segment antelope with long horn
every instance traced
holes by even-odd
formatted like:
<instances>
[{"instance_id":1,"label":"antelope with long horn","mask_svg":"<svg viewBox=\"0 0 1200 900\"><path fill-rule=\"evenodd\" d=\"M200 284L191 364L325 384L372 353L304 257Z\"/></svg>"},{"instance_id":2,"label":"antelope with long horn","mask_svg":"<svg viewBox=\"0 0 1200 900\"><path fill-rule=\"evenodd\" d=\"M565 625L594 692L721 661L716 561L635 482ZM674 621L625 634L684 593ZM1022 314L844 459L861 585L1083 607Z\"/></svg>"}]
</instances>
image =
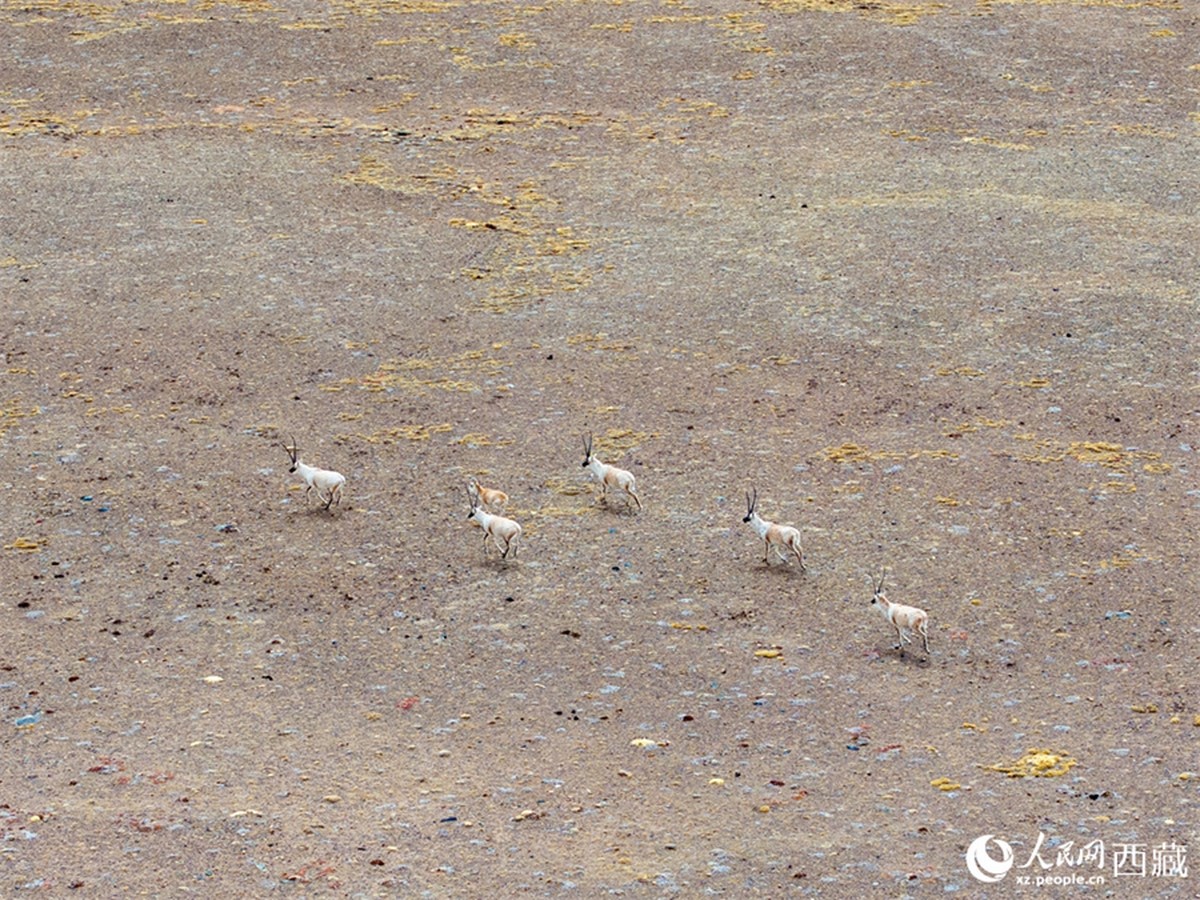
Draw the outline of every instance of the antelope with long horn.
<instances>
[{"instance_id":1,"label":"antelope with long horn","mask_svg":"<svg viewBox=\"0 0 1200 900\"><path fill-rule=\"evenodd\" d=\"M785 550L795 555L802 571L806 571L802 550L800 533L795 527L775 524L760 517L757 512L757 492L755 488L752 496L748 491L746 495L748 507L744 522L749 524L764 542L764 562L770 564L770 553L772 548L784 562L787 558Z\"/></svg>"},{"instance_id":2,"label":"antelope with long horn","mask_svg":"<svg viewBox=\"0 0 1200 900\"><path fill-rule=\"evenodd\" d=\"M521 526L514 520L488 512L481 507L478 494L468 486L467 490L470 507L468 519L477 522L484 532L483 543L485 557L488 539L490 538L501 555L501 559L506 558L511 548L514 559L517 555L517 541L521 534Z\"/></svg>"},{"instance_id":3,"label":"antelope with long horn","mask_svg":"<svg viewBox=\"0 0 1200 900\"><path fill-rule=\"evenodd\" d=\"M928 614L922 609L889 601L884 592L883 587L886 570L881 570L880 578L877 583L872 581L874 586L871 605L878 608L880 612L896 631L900 642L897 647L903 655L905 643L912 643L912 635L916 634L921 636L925 652L929 653L927 630Z\"/></svg>"},{"instance_id":4,"label":"antelope with long horn","mask_svg":"<svg viewBox=\"0 0 1200 900\"><path fill-rule=\"evenodd\" d=\"M609 487L621 490L636 503L638 510L642 509L642 505L636 493L636 481L634 475L628 471L602 462L593 455L592 448L592 435L583 438L585 456L581 467L589 469L593 477L601 486L601 499L607 502L607 491Z\"/></svg>"},{"instance_id":5,"label":"antelope with long horn","mask_svg":"<svg viewBox=\"0 0 1200 900\"><path fill-rule=\"evenodd\" d=\"M291 460L290 473L299 474L306 484L305 499L307 505L310 492L316 487L318 499L324 503L327 511L335 502L340 505L342 493L346 480L342 474L335 471L322 469L303 463L299 457L299 450L293 438L291 447L283 445Z\"/></svg>"}]
</instances>

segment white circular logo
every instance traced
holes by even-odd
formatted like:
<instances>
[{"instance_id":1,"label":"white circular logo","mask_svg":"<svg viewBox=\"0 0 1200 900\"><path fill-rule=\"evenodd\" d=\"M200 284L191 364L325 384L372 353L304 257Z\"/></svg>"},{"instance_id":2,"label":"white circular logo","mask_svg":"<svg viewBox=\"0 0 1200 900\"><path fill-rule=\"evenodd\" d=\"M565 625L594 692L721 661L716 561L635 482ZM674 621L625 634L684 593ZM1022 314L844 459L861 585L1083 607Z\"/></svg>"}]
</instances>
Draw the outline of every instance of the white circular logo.
<instances>
[{"instance_id":1,"label":"white circular logo","mask_svg":"<svg viewBox=\"0 0 1200 900\"><path fill-rule=\"evenodd\" d=\"M994 883L1003 879L1013 864L1013 849L1005 840L994 838L993 834L986 834L975 839L968 848L965 857L968 870L973 877L982 883ZM988 853L987 844L994 839L1001 852L1001 859L995 859Z\"/></svg>"}]
</instances>

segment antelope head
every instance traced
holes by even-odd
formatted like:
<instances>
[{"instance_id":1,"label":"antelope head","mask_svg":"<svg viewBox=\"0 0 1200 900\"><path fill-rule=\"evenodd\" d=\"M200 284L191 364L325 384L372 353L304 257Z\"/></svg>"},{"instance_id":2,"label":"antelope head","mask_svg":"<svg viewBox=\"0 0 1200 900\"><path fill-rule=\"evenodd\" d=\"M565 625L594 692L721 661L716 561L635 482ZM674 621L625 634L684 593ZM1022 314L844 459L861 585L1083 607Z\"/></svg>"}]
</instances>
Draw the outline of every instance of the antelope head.
<instances>
[{"instance_id":1,"label":"antelope head","mask_svg":"<svg viewBox=\"0 0 1200 900\"><path fill-rule=\"evenodd\" d=\"M750 523L755 514L757 499L757 492L755 487L753 490L753 495L749 492L746 493L747 505L748 503L747 513L743 520L746 523Z\"/></svg>"},{"instance_id":2,"label":"antelope head","mask_svg":"<svg viewBox=\"0 0 1200 900\"><path fill-rule=\"evenodd\" d=\"M872 605L887 605L888 601L884 592L883 587L886 573L886 569L882 568L878 581L876 582L868 576L872 582L873 588L873 592Z\"/></svg>"},{"instance_id":3,"label":"antelope head","mask_svg":"<svg viewBox=\"0 0 1200 900\"><path fill-rule=\"evenodd\" d=\"M291 465L289 472L293 473L296 472L298 463L298 447L297 447L293 436L291 448L284 444L282 446L289 455L291 461Z\"/></svg>"}]
</instances>

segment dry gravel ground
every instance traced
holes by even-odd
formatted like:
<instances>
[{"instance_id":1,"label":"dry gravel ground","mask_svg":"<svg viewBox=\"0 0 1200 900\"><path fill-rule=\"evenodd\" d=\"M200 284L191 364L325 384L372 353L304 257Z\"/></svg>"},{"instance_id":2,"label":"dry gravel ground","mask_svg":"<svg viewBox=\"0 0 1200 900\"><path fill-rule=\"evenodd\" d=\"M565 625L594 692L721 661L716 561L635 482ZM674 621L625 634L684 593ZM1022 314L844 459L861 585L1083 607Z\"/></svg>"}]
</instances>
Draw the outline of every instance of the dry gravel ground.
<instances>
[{"instance_id":1,"label":"dry gravel ground","mask_svg":"<svg viewBox=\"0 0 1200 900\"><path fill-rule=\"evenodd\" d=\"M1198 10L1190 2L732 2L148 2L111 5L0 2L0 292L0 618L0 893L93 896L944 896L1196 897L1200 721L1195 536L1200 519L1197 311ZM483 557L462 487L471 475L504 488L525 535L516 561ZM894 651L887 624L870 609L870 577L886 566L890 598L929 609L932 653ZM581 434L638 477L644 512L593 502L582 467ZM765 516L801 527L809 566L762 562L761 545L741 519L751 485ZM347 474L346 500L330 513L303 501L280 443L295 438L306 460ZM1012 844L1016 868L988 887L967 872L966 847L985 833ZM1104 843L1103 883L1036 889L1021 875L1079 875L1058 854ZM1036 748L1043 778L1000 772ZM1115 871L1130 848L1146 853L1146 874ZM1154 870L1175 846L1191 871Z\"/></svg>"}]
</instances>

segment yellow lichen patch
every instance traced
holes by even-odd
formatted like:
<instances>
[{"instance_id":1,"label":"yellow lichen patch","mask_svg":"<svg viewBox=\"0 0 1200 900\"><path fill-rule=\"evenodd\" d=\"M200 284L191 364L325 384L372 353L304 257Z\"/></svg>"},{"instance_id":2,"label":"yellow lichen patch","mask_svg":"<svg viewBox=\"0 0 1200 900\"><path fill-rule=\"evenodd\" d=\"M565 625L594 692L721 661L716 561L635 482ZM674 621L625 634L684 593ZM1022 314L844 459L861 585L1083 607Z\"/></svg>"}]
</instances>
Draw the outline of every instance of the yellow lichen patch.
<instances>
[{"instance_id":1,"label":"yellow lichen patch","mask_svg":"<svg viewBox=\"0 0 1200 900\"><path fill-rule=\"evenodd\" d=\"M1162 139L1175 139L1178 135L1174 132L1164 131L1153 126L1142 124L1131 125L1115 124L1110 127L1115 132L1125 136L1144 137Z\"/></svg>"},{"instance_id":2,"label":"yellow lichen patch","mask_svg":"<svg viewBox=\"0 0 1200 900\"><path fill-rule=\"evenodd\" d=\"M941 777L931 781L930 784L935 787L944 792L956 791L961 789L961 784L954 782L950 779L945 777Z\"/></svg>"},{"instance_id":3,"label":"yellow lichen patch","mask_svg":"<svg viewBox=\"0 0 1200 900\"><path fill-rule=\"evenodd\" d=\"M943 428L943 434L949 437L958 437L975 432L982 428L1002 428L1010 423L1006 420L994 420L983 417L979 417L974 420Z\"/></svg>"},{"instance_id":4,"label":"yellow lichen patch","mask_svg":"<svg viewBox=\"0 0 1200 900\"><path fill-rule=\"evenodd\" d=\"M885 459L905 459L905 454L900 452L871 450L854 443L846 443L837 447L828 447L821 451L827 461L842 463L854 463Z\"/></svg>"},{"instance_id":5,"label":"yellow lichen patch","mask_svg":"<svg viewBox=\"0 0 1200 900\"><path fill-rule=\"evenodd\" d=\"M26 261L14 256L10 256L0 259L0 268L12 268L29 269L38 267L40 263L33 261Z\"/></svg>"},{"instance_id":6,"label":"yellow lichen patch","mask_svg":"<svg viewBox=\"0 0 1200 900\"><path fill-rule=\"evenodd\" d=\"M822 452L828 461L846 463L867 461L871 459L871 452L865 448L853 443L846 443L837 447L826 447Z\"/></svg>"},{"instance_id":7,"label":"yellow lichen patch","mask_svg":"<svg viewBox=\"0 0 1200 900\"><path fill-rule=\"evenodd\" d=\"M486 377L496 376L502 369L505 363L480 350L466 352L456 356L437 359L412 358L404 360L390 360L380 364L374 372L355 378L343 379L339 384L356 385L371 392L440 390L454 392L467 392L479 389L479 385L472 381L447 376L437 377L419 377L412 373L428 373L439 369L458 374L466 372L480 373Z\"/></svg>"},{"instance_id":8,"label":"yellow lichen patch","mask_svg":"<svg viewBox=\"0 0 1200 900\"><path fill-rule=\"evenodd\" d=\"M935 374L942 377L946 377L952 375L975 378L984 376L984 372L978 369L964 365L954 367L944 366L936 369Z\"/></svg>"},{"instance_id":9,"label":"yellow lichen patch","mask_svg":"<svg viewBox=\"0 0 1200 900\"><path fill-rule=\"evenodd\" d=\"M1131 553L1117 554L1110 558L1105 560L1101 560L1099 564L1099 569L1130 569L1136 562L1150 558L1143 554Z\"/></svg>"},{"instance_id":10,"label":"yellow lichen patch","mask_svg":"<svg viewBox=\"0 0 1200 900\"><path fill-rule=\"evenodd\" d=\"M1089 463L1097 463L1105 466L1116 467L1124 463L1125 459L1125 450L1121 445L1107 442L1070 442L1066 453L1080 462Z\"/></svg>"},{"instance_id":11,"label":"yellow lichen patch","mask_svg":"<svg viewBox=\"0 0 1200 900\"><path fill-rule=\"evenodd\" d=\"M1043 377L1034 377L1017 383L1019 386L1031 389L1042 389L1048 387L1051 382L1047 379Z\"/></svg>"},{"instance_id":12,"label":"yellow lichen patch","mask_svg":"<svg viewBox=\"0 0 1200 900\"><path fill-rule=\"evenodd\" d=\"M701 115L714 118L724 118L729 116L729 110L712 101L690 100L683 98L670 98L660 102L659 106L661 110L674 112L686 115Z\"/></svg>"},{"instance_id":13,"label":"yellow lichen patch","mask_svg":"<svg viewBox=\"0 0 1200 900\"><path fill-rule=\"evenodd\" d=\"M413 196L430 192L437 186L453 178L455 173L451 170L441 170L429 172L399 173L389 164L369 155L361 158L356 168L340 176L339 180L352 184L371 186L381 190Z\"/></svg>"},{"instance_id":14,"label":"yellow lichen patch","mask_svg":"<svg viewBox=\"0 0 1200 900\"><path fill-rule=\"evenodd\" d=\"M944 9L945 5L937 2L909 3L890 2L886 0L878 2L864 3L859 0L757 0L760 4L770 9L785 12L857 13L866 16L882 18L894 25L903 26L914 24L923 17L936 15Z\"/></svg>"},{"instance_id":15,"label":"yellow lichen patch","mask_svg":"<svg viewBox=\"0 0 1200 900\"><path fill-rule=\"evenodd\" d=\"M550 277L550 283L556 290L565 292L587 287L593 282L593 275L589 270L581 269L579 270L565 270L553 272ZM619 346L608 347L604 349L630 349L632 345L624 344Z\"/></svg>"},{"instance_id":16,"label":"yellow lichen patch","mask_svg":"<svg viewBox=\"0 0 1200 900\"><path fill-rule=\"evenodd\" d=\"M593 508L587 505L576 507L552 506L544 506L537 511L536 515L545 518L549 518L573 516L581 516L593 511ZM580 493L587 493L586 488Z\"/></svg>"},{"instance_id":17,"label":"yellow lichen patch","mask_svg":"<svg viewBox=\"0 0 1200 900\"><path fill-rule=\"evenodd\" d=\"M1131 711L1140 714L1156 714L1159 710L1157 705L1152 703L1131 706Z\"/></svg>"},{"instance_id":18,"label":"yellow lichen patch","mask_svg":"<svg viewBox=\"0 0 1200 900\"><path fill-rule=\"evenodd\" d=\"M766 32L766 26L764 22L747 18L747 13L726 13L712 23L715 27L737 35L757 35Z\"/></svg>"},{"instance_id":19,"label":"yellow lichen patch","mask_svg":"<svg viewBox=\"0 0 1200 900\"><path fill-rule=\"evenodd\" d=\"M568 336L565 342L570 346L575 346L589 344L599 344L605 341L607 337L607 333L603 332L597 333L579 333Z\"/></svg>"},{"instance_id":20,"label":"yellow lichen patch","mask_svg":"<svg viewBox=\"0 0 1200 900\"><path fill-rule=\"evenodd\" d=\"M47 543L47 539L42 538L38 539L34 539L23 537L17 537L11 542L4 545L4 549L29 552L39 550Z\"/></svg>"},{"instance_id":21,"label":"yellow lichen patch","mask_svg":"<svg viewBox=\"0 0 1200 900\"><path fill-rule=\"evenodd\" d=\"M533 289L523 286L493 286L488 290L487 294L480 299L480 305L487 311L492 313L501 314L516 308L527 305L540 297L548 295L551 291L544 289Z\"/></svg>"},{"instance_id":22,"label":"yellow lichen patch","mask_svg":"<svg viewBox=\"0 0 1200 900\"><path fill-rule=\"evenodd\" d=\"M710 629L707 625L695 623L676 622L672 622L668 624L670 628L678 630L691 631L707 631Z\"/></svg>"},{"instance_id":23,"label":"yellow lichen patch","mask_svg":"<svg viewBox=\"0 0 1200 900\"><path fill-rule=\"evenodd\" d=\"M589 248L590 244L588 240L576 237L571 227L559 227L554 230L553 234L546 236L536 249L539 256L557 256L580 252Z\"/></svg>"},{"instance_id":24,"label":"yellow lichen patch","mask_svg":"<svg viewBox=\"0 0 1200 900\"><path fill-rule=\"evenodd\" d=\"M506 232L517 235L527 236L533 233L532 229L526 227L510 216L500 216L487 220L475 220L459 218L453 218L449 220L449 224L454 227L470 231L493 231Z\"/></svg>"},{"instance_id":25,"label":"yellow lichen patch","mask_svg":"<svg viewBox=\"0 0 1200 900\"><path fill-rule=\"evenodd\" d=\"M957 459L959 455L955 452L947 449L936 449L932 450L920 450L910 451L905 458L912 459L922 458L931 459ZM895 458L891 453L877 458Z\"/></svg>"},{"instance_id":26,"label":"yellow lichen patch","mask_svg":"<svg viewBox=\"0 0 1200 900\"><path fill-rule=\"evenodd\" d=\"M782 649L776 648L766 648L762 649L754 650L754 656L761 658L771 659L780 658L783 654Z\"/></svg>"},{"instance_id":27,"label":"yellow lichen patch","mask_svg":"<svg viewBox=\"0 0 1200 900\"><path fill-rule=\"evenodd\" d=\"M576 496L590 493L591 489L588 483L581 481L571 481L566 479L556 478L546 479L543 485L554 493L565 496Z\"/></svg>"},{"instance_id":28,"label":"yellow lichen patch","mask_svg":"<svg viewBox=\"0 0 1200 900\"><path fill-rule=\"evenodd\" d=\"M379 430L370 433L340 434L333 439L337 443L344 443L356 440L372 444L381 444L386 445L398 443L402 440L413 441L425 441L430 439L433 434L447 432L452 430L452 425L448 423L440 423L428 425L414 424Z\"/></svg>"},{"instance_id":29,"label":"yellow lichen patch","mask_svg":"<svg viewBox=\"0 0 1200 900\"><path fill-rule=\"evenodd\" d=\"M1160 474L1171 469L1169 465L1164 468L1157 461L1162 457L1158 452L1127 449L1119 444L1101 441L1076 441L1065 444L1043 439L1035 444L1036 452L1016 455L1017 459L1030 462L1046 463L1061 462L1067 459L1072 459L1085 464L1097 465L1117 471L1128 472L1134 461L1147 460L1142 468ZM1108 482L1104 488L1113 491L1131 492L1135 488L1123 482ZM1020 440L1033 441L1034 435L1023 434L1014 436Z\"/></svg>"},{"instance_id":30,"label":"yellow lichen patch","mask_svg":"<svg viewBox=\"0 0 1200 900\"><path fill-rule=\"evenodd\" d=\"M536 47L536 42L530 38L526 33L514 32L499 35L498 41L501 46L509 47L522 50L528 50Z\"/></svg>"},{"instance_id":31,"label":"yellow lichen patch","mask_svg":"<svg viewBox=\"0 0 1200 900\"><path fill-rule=\"evenodd\" d=\"M1018 143L985 136L967 136L962 138L962 143L967 143L984 145L1001 149L1028 151L1033 149L1032 145L1022 143Z\"/></svg>"},{"instance_id":32,"label":"yellow lichen patch","mask_svg":"<svg viewBox=\"0 0 1200 900\"><path fill-rule=\"evenodd\" d=\"M41 113L15 116L0 116L0 135L46 134L61 137L71 137L80 133L78 126L64 116L48 113Z\"/></svg>"},{"instance_id":33,"label":"yellow lichen patch","mask_svg":"<svg viewBox=\"0 0 1200 900\"><path fill-rule=\"evenodd\" d=\"M515 442L511 439L492 439L488 435L480 433L468 433L452 442L455 444L473 447L504 446L510 445Z\"/></svg>"},{"instance_id":34,"label":"yellow lichen patch","mask_svg":"<svg viewBox=\"0 0 1200 900\"><path fill-rule=\"evenodd\" d=\"M934 498L937 504L950 507L956 507L960 505L960 501L956 498L952 496L939 496Z\"/></svg>"},{"instance_id":35,"label":"yellow lichen patch","mask_svg":"<svg viewBox=\"0 0 1200 900\"><path fill-rule=\"evenodd\" d=\"M675 14L671 15L661 14L647 17L645 21L650 24L684 24L705 23L710 21L713 17L708 15L698 14Z\"/></svg>"},{"instance_id":36,"label":"yellow lichen patch","mask_svg":"<svg viewBox=\"0 0 1200 900\"><path fill-rule=\"evenodd\" d=\"M1058 777L1066 774L1078 763L1075 759L1065 754L1047 749L1032 748L1019 758L1011 763L1000 763L983 767L987 771L996 771L1013 778L1028 777Z\"/></svg>"},{"instance_id":37,"label":"yellow lichen patch","mask_svg":"<svg viewBox=\"0 0 1200 900\"><path fill-rule=\"evenodd\" d=\"M560 261L563 257L580 255L591 249L591 241L569 227L545 221L546 211L555 209L560 203L541 191L535 182L524 181L507 190L496 184L473 183L453 195L467 192L473 200L499 208L496 215L473 218L460 217L450 220L450 226L474 232L494 234L497 238L484 259L462 270L463 277L483 284L479 303L488 312L502 314L559 293L574 291L592 284L593 274L587 267L562 268ZM516 127L512 117L472 111L465 127L473 130ZM531 125L523 121L520 127L544 127L561 124L572 127L588 119L583 113L565 117L536 116Z\"/></svg>"},{"instance_id":38,"label":"yellow lichen patch","mask_svg":"<svg viewBox=\"0 0 1200 900\"><path fill-rule=\"evenodd\" d=\"M0 436L2 436L19 420L39 414L39 409L35 407L28 407L22 406L19 400L14 398L5 406L0 407Z\"/></svg>"},{"instance_id":39,"label":"yellow lichen patch","mask_svg":"<svg viewBox=\"0 0 1200 900\"><path fill-rule=\"evenodd\" d=\"M638 446L653 436L646 432L639 432L628 429L608 429L605 433L594 438L594 452L599 453L610 453L625 452Z\"/></svg>"}]
</instances>

